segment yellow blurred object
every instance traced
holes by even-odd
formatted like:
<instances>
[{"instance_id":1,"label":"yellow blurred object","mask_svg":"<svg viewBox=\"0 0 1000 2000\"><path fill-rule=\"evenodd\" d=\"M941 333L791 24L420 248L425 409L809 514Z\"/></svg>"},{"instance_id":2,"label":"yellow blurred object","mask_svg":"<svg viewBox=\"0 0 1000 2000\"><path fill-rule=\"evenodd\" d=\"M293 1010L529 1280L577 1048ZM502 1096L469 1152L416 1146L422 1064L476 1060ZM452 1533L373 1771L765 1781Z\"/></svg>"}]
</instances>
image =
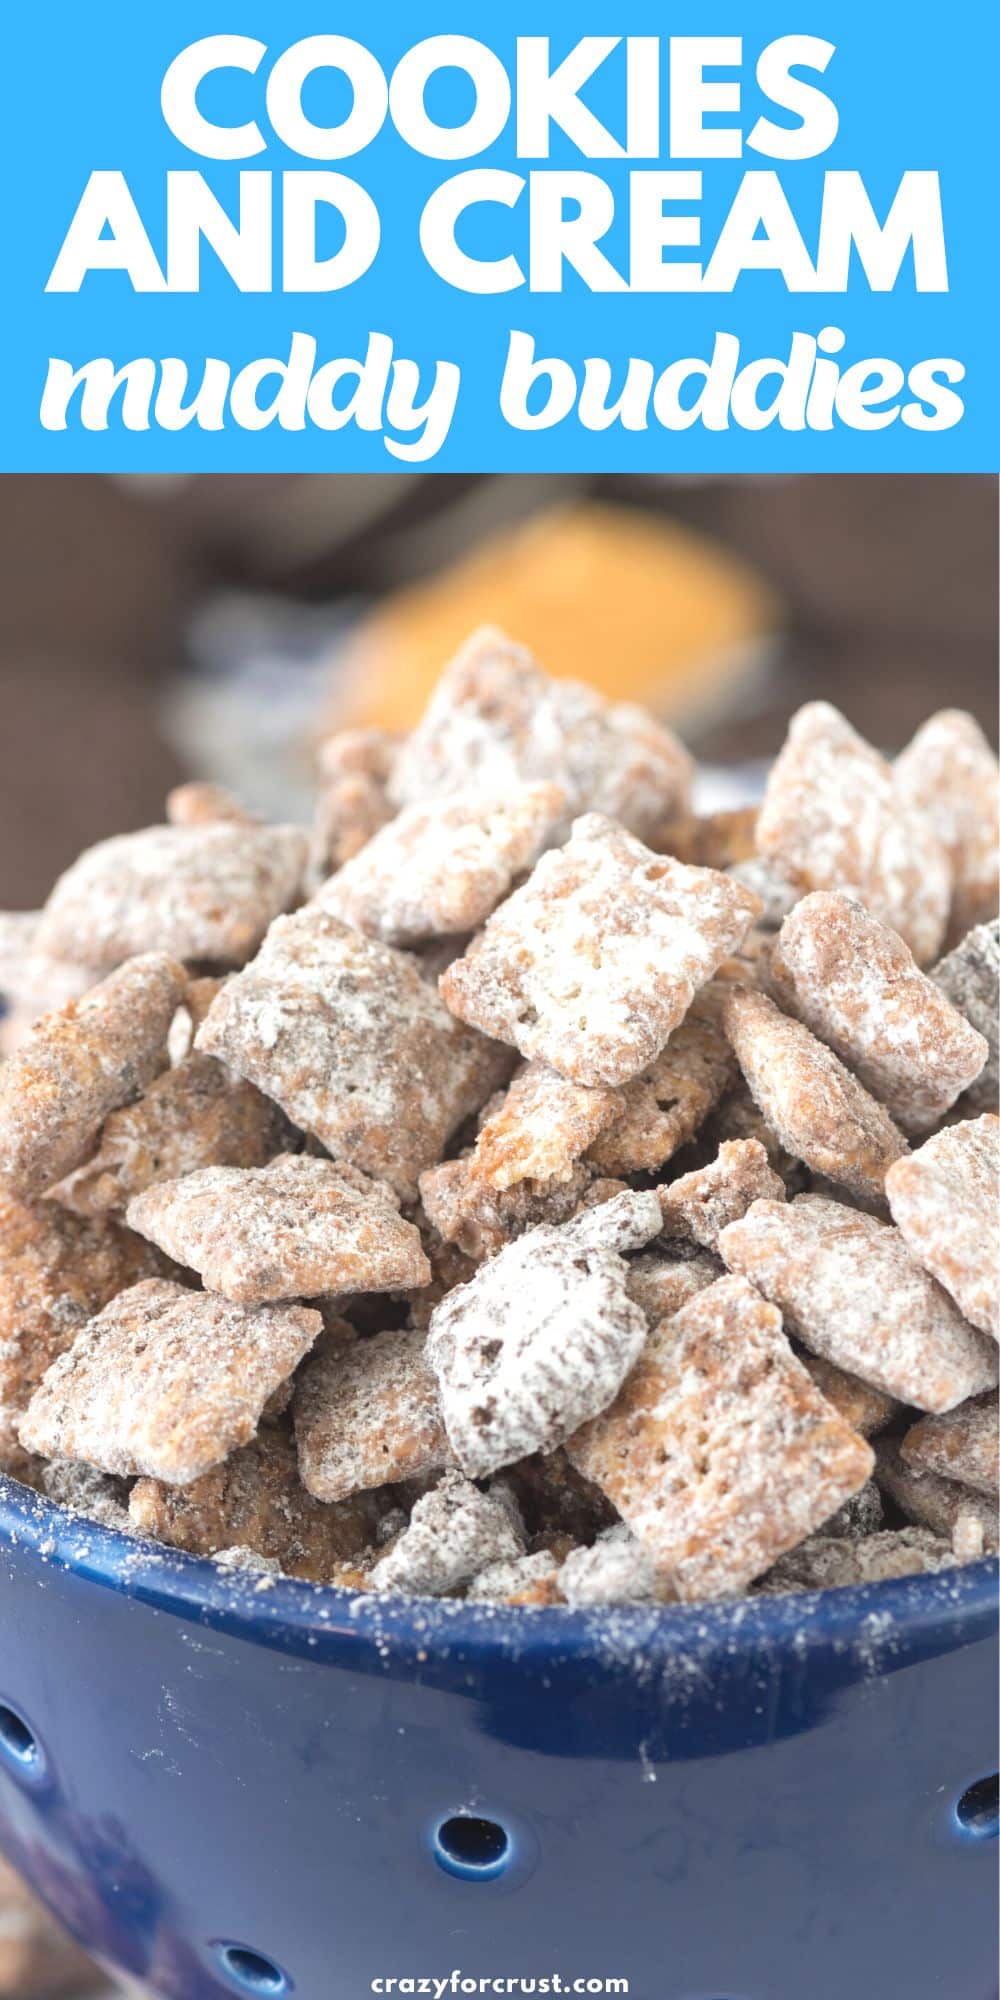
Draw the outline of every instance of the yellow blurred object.
<instances>
[{"instance_id":1,"label":"yellow blurred object","mask_svg":"<svg viewBox=\"0 0 1000 2000\"><path fill-rule=\"evenodd\" d=\"M329 726L374 725L404 731L416 722L443 668L473 627L497 625L530 649L552 675L582 679L613 698L639 701L672 718L700 715L718 705L760 661L781 623L779 600L755 573L710 540L660 517L623 506L583 503L545 512L516 527L492 534L468 554L421 583L394 592L359 626L338 657Z\"/></svg>"}]
</instances>

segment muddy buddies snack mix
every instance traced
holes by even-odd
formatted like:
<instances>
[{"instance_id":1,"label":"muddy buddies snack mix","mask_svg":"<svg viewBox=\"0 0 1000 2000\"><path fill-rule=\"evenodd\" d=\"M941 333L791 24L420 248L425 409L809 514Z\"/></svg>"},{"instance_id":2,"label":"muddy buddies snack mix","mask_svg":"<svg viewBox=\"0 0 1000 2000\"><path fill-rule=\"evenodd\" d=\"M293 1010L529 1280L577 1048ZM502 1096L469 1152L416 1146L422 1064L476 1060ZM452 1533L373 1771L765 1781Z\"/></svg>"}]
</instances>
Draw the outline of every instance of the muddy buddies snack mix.
<instances>
[{"instance_id":1,"label":"muddy buddies snack mix","mask_svg":"<svg viewBox=\"0 0 1000 2000\"><path fill-rule=\"evenodd\" d=\"M264 825L216 785L186 784L170 795L164 825L100 844L67 871L41 914L0 919L0 985L17 1012L0 1071L0 1469L105 1529L166 1544L270 1591L276 1578L570 1614L865 1584L943 1570L996 1549L998 1171L994 764L969 717L936 716L893 767L824 702L799 713L758 808L692 814L690 758L652 716L558 680L497 633L483 632L453 662L410 738L352 729L325 744L313 836Z\"/></svg>"}]
</instances>

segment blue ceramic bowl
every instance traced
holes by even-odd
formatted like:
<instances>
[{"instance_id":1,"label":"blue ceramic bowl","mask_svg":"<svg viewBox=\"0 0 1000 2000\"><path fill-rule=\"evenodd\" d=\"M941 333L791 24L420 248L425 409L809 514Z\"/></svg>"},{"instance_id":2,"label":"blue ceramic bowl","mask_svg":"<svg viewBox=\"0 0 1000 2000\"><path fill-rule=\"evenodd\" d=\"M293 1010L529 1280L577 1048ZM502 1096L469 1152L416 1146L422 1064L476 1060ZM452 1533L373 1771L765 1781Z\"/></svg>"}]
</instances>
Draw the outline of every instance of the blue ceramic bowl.
<instances>
[{"instance_id":1,"label":"blue ceramic bowl","mask_svg":"<svg viewBox=\"0 0 1000 2000\"><path fill-rule=\"evenodd\" d=\"M994 1893L996 1809L994 1564L856 1590L688 1610L534 1611L364 1598L293 1582L234 1575L66 1516L13 1482L0 1481L4 1613L0 1635L0 1844L77 1936L108 1964L170 2000L294 1994L301 2000L359 2000L382 1993L628 1992L633 2000L994 2000Z\"/></svg>"}]
</instances>

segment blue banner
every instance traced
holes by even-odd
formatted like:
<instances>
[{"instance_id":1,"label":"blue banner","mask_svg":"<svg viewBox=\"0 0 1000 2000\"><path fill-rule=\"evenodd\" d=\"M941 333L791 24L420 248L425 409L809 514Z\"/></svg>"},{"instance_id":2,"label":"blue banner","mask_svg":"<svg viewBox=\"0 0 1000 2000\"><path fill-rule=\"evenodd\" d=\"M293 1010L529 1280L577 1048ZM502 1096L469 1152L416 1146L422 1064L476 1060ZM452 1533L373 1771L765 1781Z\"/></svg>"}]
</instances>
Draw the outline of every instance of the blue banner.
<instances>
[{"instance_id":1,"label":"blue banner","mask_svg":"<svg viewBox=\"0 0 1000 2000\"><path fill-rule=\"evenodd\" d=\"M454 7L384 4L376 9L183 0L159 9L111 0L90 11L57 3L54 9L17 9L7 21L3 470L14 471L542 470L724 472L991 470L997 466L994 92L998 35L980 4L938 16L901 4L759 0L666 10L639 0L478 7L462 25Z\"/></svg>"}]
</instances>

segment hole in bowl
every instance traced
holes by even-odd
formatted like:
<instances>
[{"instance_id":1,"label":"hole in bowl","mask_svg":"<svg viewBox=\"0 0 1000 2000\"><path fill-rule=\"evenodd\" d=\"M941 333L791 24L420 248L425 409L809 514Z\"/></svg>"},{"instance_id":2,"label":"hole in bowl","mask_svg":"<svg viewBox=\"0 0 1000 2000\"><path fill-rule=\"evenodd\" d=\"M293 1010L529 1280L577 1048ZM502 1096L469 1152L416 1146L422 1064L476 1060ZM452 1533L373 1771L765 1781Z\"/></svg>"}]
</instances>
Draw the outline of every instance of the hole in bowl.
<instances>
[{"instance_id":1,"label":"hole in bowl","mask_svg":"<svg viewBox=\"0 0 1000 2000\"><path fill-rule=\"evenodd\" d=\"M1000 1830L1000 1774L993 1773L978 1780L968 1787L958 1800L955 1808L956 1818L962 1830L973 1838L980 1839L995 1838Z\"/></svg>"},{"instance_id":2,"label":"hole in bowl","mask_svg":"<svg viewBox=\"0 0 1000 2000\"><path fill-rule=\"evenodd\" d=\"M0 1702L0 1752L8 1763L22 1775L29 1775L39 1771L42 1760L41 1749L34 1731L18 1710L8 1703Z\"/></svg>"},{"instance_id":3,"label":"hole in bowl","mask_svg":"<svg viewBox=\"0 0 1000 2000\"><path fill-rule=\"evenodd\" d=\"M447 1872L464 1879L490 1879L503 1872L510 1859L511 1843L505 1828L497 1822L483 1817L461 1814L448 1817L439 1824L434 1837L435 1854L439 1863Z\"/></svg>"},{"instance_id":4,"label":"hole in bowl","mask_svg":"<svg viewBox=\"0 0 1000 2000\"><path fill-rule=\"evenodd\" d=\"M234 1985L244 1994L255 1996L269 1996L274 2000L291 1992L291 1983L285 1973L270 1959L250 1947L233 1943L217 1946L217 1954L222 1967Z\"/></svg>"}]
</instances>

